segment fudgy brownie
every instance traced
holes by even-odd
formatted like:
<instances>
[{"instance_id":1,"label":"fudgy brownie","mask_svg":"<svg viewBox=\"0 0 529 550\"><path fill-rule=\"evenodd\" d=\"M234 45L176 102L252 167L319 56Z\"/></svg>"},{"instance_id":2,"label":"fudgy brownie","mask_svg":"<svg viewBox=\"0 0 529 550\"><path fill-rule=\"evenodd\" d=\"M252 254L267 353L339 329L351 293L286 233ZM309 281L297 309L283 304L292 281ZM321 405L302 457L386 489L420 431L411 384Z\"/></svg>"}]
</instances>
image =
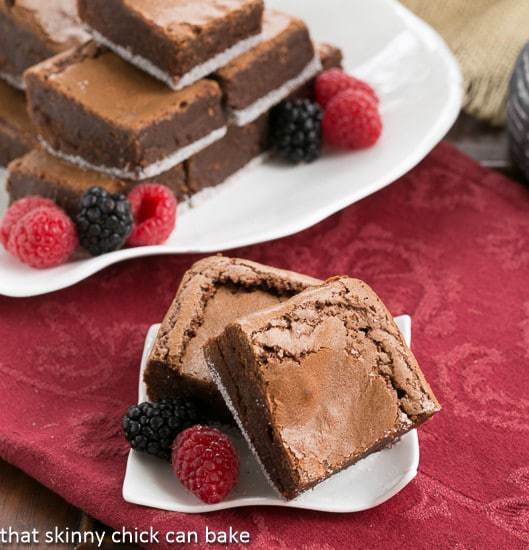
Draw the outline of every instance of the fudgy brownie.
<instances>
[{"instance_id":1,"label":"fudgy brownie","mask_svg":"<svg viewBox=\"0 0 529 550\"><path fill-rule=\"evenodd\" d=\"M284 497L291 499L332 475L387 445L440 410L440 406L386 307L372 289L359 280L344 277L333 279L318 288L308 290L279 305L239 319L228 325L221 335L210 340L204 348L208 366L226 401L273 484Z\"/></svg>"},{"instance_id":2,"label":"fudgy brownie","mask_svg":"<svg viewBox=\"0 0 529 550\"><path fill-rule=\"evenodd\" d=\"M77 13L76 0L46 0L41 2L34 0L0 0L0 76L14 86L23 89L22 73L28 68L60 52L76 46L88 40L89 37L82 28Z\"/></svg>"},{"instance_id":3,"label":"fudgy brownie","mask_svg":"<svg viewBox=\"0 0 529 550\"><path fill-rule=\"evenodd\" d=\"M89 189L94 186L101 187L112 193L128 193L138 182L134 182L115 178L89 170L84 170L50 155L42 150L33 150L24 156L13 161L8 168L7 190L11 202L30 195L38 195L52 199L72 216L78 213L80 197ZM168 186L179 199L185 198L189 193L186 183L183 165L178 165L168 172L156 177L155 181Z\"/></svg>"},{"instance_id":4,"label":"fudgy brownie","mask_svg":"<svg viewBox=\"0 0 529 550\"><path fill-rule=\"evenodd\" d=\"M33 131L29 117L26 110L26 104L25 97L23 93L13 88L4 82L0 81L0 167L6 167L10 161L24 154L37 144L33 135Z\"/></svg>"},{"instance_id":5,"label":"fudgy brownie","mask_svg":"<svg viewBox=\"0 0 529 550\"><path fill-rule=\"evenodd\" d=\"M240 56L217 72L215 76L221 86L227 107L231 110L233 121L239 125L245 125L254 120L284 99L296 89L310 80L321 70L320 58L316 55L308 29L302 20L275 10L267 10L264 15L263 26L263 42L248 52Z\"/></svg>"},{"instance_id":6,"label":"fudgy brownie","mask_svg":"<svg viewBox=\"0 0 529 550\"><path fill-rule=\"evenodd\" d=\"M158 81L130 65L108 50L92 42L72 51L63 53L28 70L25 74L30 115L45 145L49 151L75 164L121 178L139 180L154 177L170 169L225 135L226 130L219 85L212 80L202 80L179 92L172 91Z\"/></svg>"},{"instance_id":7,"label":"fudgy brownie","mask_svg":"<svg viewBox=\"0 0 529 550\"><path fill-rule=\"evenodd\" d=\"M216 256L204 259L194 264L184 276L174 300L163 321L150 355L144 377L149 398L155 400L183 395L192 396L221 420L228 420L230 416L206 366L202 348L208 339L218 335L226 325L239 317L281 302L307 288L322 283L313 278L239 259Z\"/></svg>"},{"instance_id":8,"label":"fudgy brownie","mask_svg":"<svg viewBox=\"0 0 529 550\"><path fill-rule=\"evenodd\" d=\"M210 74L244 52L249 50L259 42L262 23L263 0L166 0L162 2L158 0L79 0L79 8L81 17L91 29L95 39L113 50L124 58L167 84L175 90L181 89Z\"/></svg>"},{"instance_id":9,"label":"fudgy brownie","mask_svg":"<svg viewBox=\"0 0 529 550\"><path fill-rule=\"evenodd\" d=\"M195 155L186 161L187 183L190 189L194 193L204 188L216 186L240 170L257 157L267 150L269 141L268 114L264 114L257 120L245 126L229 126L227 134L224 138L211 145L203 151Z\"/></svg>"}]
</instances>

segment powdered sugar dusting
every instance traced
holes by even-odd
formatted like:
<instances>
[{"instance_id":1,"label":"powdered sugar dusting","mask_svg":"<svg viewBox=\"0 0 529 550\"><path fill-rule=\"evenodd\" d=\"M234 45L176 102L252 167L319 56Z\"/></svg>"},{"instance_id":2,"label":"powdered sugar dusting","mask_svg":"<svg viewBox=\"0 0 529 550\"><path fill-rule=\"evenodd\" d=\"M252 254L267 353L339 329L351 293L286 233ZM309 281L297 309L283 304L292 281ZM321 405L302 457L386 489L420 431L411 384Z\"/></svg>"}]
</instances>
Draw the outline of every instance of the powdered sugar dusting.
<instances>
[{"instance_id":1,"label":"powdered sugar dusting","mask_svg":"<svg viewBox=\"0 0 529 550\"><path fill-rule=\"evenodd\" d=\"M7 170L3 167L0 166L0 219L3 217L7 209L9 202L9 198L6 187L7 181Z\"/></svg>"},{"instance_id":2,"label":"powdered sugar dusting","mask_svg":"<svg viewBox=\"0 0 529 550\"><path fill-rule=\"evenodd\" d=\"M169 74L144 57L133 53L128 49L113 42L94 29L88 28L95 41L109 48L126 61L130 63L159 80L163 82L176 92L213 73L230 62L237 57L247 52L261 42L263 38L262 34L254 35L239 42L233 46L215 56L204 63L196 66L190 71L180 77L174 77Z\"/></svg>"},{"instance_id":3,"label":"powdered sugar dusting","mask_svg":"<svg viewBox=\"0 0 529 550\"><path fill-rule=\"evenodd\" d=\"M279 490L272 480L265 467L258 453L251 440L249 435L244 428L232 401L217 372L207 360L206 362L213 380L222 396L236 423L248 445L254 455L266 478L272 487L282 499L284 499Z\"/></svg>"},{"instance_id":4,"label":"powdered sugar dusting","mask_svg":"<svg viewBox=\"0 0 529 550\"><path fill-rule=\"evenodd\" d=\"M238 126L244 126L252 122L286 98L294 91L317 75L322 69L322 63L317 55L303 70L299 75L288 81L278 88L270 92L245 109L231 111L231 120Z\"/></svg>"},{"instance_id":5,"label":"powdered sugar dusting","mask_svg":"<svg viewBox=\"0 0 529 550\"><path fill-rule=\"evenodd\" d=\"M75 155L71 155L55 149L39 135L39 140L43 148L52 155L62 159L81 168L92 170L117 178L138 181L155 177L170 170L185 160L204 149L213 143L225 137L227 131L227 127L222 127L215 130L208 135L182 148L165 158L136 171L129 170L106 166L93 164L79 156Z\"/></svg>"},{"instance_id":6,"label":"powdered sugar dusting","mask_svg":"<svg viewBox=\"0 0 529 550\"><path fill-rule=\"evenodd\" d=\"M25 89L25 83L22 77L17 77L8 73L0 72L0 79L4 80L7 83L11 86L19 90L24 91Z\"/></svg>"}]
</instances>

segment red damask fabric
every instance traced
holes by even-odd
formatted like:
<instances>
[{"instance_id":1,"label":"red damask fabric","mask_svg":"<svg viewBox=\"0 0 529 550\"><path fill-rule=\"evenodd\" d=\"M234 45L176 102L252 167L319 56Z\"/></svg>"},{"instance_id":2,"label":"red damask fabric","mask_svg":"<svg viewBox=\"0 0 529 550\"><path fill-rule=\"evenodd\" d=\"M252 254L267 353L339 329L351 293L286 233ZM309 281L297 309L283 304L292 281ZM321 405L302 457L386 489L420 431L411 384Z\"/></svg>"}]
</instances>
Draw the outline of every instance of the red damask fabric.
<instances>
[{"instance_id":1,"label":"red damask fabric","mask_svg":"<svg viewBox=\"0 0 529 550\"><path fill-rule=\"evenodd\" d=\"M399 182L293 237L234 251L235 255L320 277L346 273L364 279L381 295L394 315L409 313L413 319L413 348L444 409L420 430L421 460L419 475L405 490L384 505L364 513L337 515L280 509L250 508L199 516L162 512L126 504L120 495L128 448L120 433L120 419L127 406L136 400L139 361L147 328L163 317L182 274L199 256L160 257L130 261L107 270L67 290L29 300L0 299L0 455L93 516L114 527L197 530L234 528L250 531L253 549L323 550L357 548L521 549L529 546L529 190L475 164L444 143Z\"/></svg>"}]
</instances>

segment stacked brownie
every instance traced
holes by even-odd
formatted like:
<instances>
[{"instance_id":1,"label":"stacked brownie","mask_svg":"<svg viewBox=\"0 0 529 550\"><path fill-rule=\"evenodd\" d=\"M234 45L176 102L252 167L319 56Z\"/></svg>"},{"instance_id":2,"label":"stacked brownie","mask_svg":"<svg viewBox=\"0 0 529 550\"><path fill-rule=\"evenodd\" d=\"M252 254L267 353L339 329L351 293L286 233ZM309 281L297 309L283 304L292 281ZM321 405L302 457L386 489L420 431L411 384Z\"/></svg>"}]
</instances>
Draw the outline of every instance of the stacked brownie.
<instances>
[{"instance_id":1,"label":"stacked brownie","mask_svg":"<svg viewBox=\"0 0 529 550\"><path fill-rule=\"evenodd\" d=\"M46 0L46 2L37 2L33 0L0 0L0 167L6 167L10 161L24 154L37 145L35 134L26 110L26 100L23 92L24 86L23 73L30 67L58 53L79 45L87 40L88 36L82 27L77 14L76 0Z\"/></svg>"},{"instance_id":2,"label":"stacked brownie","mask_svg":"<svg viewBox=\"0 0 529 550\"><path fill-rule=\"evenodd\" d=\"M153 401L182 397L197 401L206 415L217 421L235 420L275 488L287 499L293 498L332 475L394 442L402 435L423 423L440 410L440 406L391 315L375 292L360 280L338 277L324 282L300 274L269 267L245 260L217 256L198 261L184 276L177 293L159 329L144 375L148 396Z\"/></svg>"},{"instance_id":3,"label":"stacked brownie","mask_svg":"<svg viewBox=\"0 0 529 550\"><path fill-rule=\"evenodd\" d=\"M329 45L315 47L306 26L300 19L272 10L264 10L263 0L170 0L163 2L132 0L79 0L79 15L94 40L41 62L25 72L30 115L43 152L33 153L11 165L8 189L12 200L31 194L50 196L70 211L91 182L99 181L102 187L127 191L139 182L158 181L169 186L179 199L184 199L207 187L218 185L268 149L268 112L273 106L293 94L311 95L310 83L321 68L341 65L340 51Z\"/></svg>"}]
</instances>

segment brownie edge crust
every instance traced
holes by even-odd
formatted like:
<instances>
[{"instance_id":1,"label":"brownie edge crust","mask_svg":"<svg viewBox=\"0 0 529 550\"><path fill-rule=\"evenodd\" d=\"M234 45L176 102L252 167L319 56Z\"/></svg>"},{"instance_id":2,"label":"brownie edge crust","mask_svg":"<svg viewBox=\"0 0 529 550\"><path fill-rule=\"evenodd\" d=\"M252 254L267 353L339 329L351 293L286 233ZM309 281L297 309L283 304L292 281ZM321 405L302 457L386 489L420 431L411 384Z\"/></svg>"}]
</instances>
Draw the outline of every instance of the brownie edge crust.
<instances>
[{"instance_id":1,"label":"brownie edge crust","mask_svg":"<svg viewBox=\"0 0 529 550\"><path fill-rule=\"evenodd\" d=\"M333 279L318 288L308 290L279 305L248 316L228 325L219 337L210 340L205 347L205 354L210 371L234 416L274 486L286 499L292 499L334 474L386 446L439 411L440 406L390 314L376 294L364 282L345 277Z\"/></svg>"}]
</instances>

